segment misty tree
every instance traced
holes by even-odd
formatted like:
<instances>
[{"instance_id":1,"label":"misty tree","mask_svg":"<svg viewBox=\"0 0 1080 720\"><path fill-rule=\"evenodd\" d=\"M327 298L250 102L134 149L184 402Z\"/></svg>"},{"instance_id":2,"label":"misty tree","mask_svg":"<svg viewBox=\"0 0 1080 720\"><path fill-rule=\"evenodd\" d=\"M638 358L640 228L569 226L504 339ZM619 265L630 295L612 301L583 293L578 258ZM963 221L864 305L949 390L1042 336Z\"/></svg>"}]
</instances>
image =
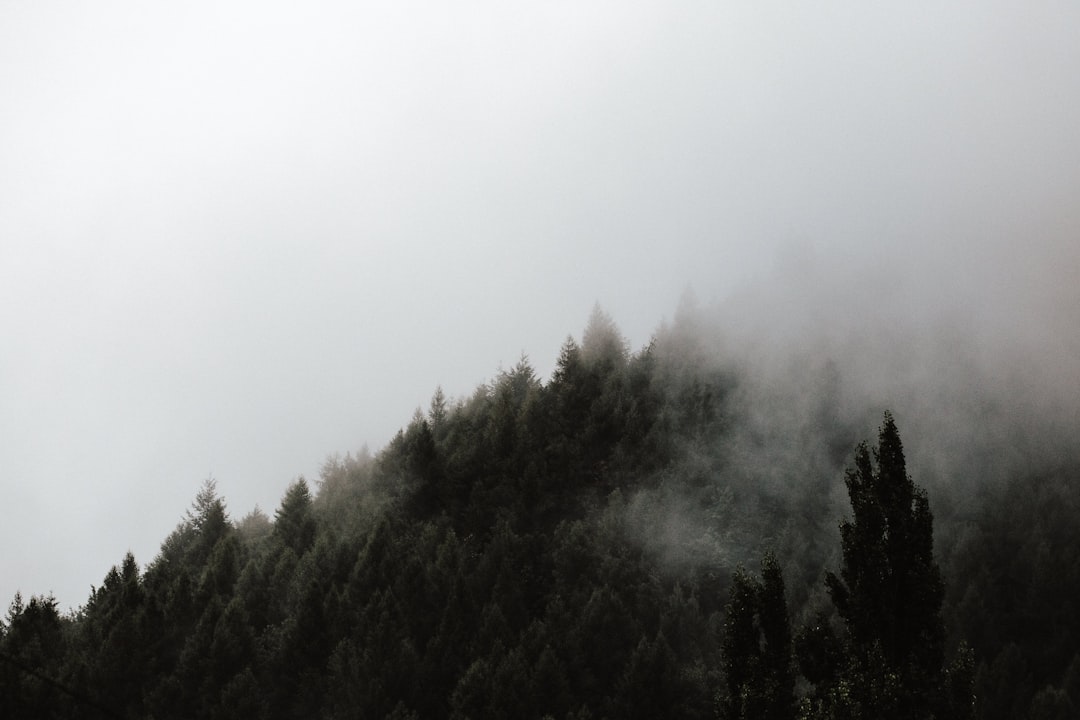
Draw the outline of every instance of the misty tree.
<instances>
[{"instance_id":1,"label":"misty tree","mask_svg":"<svg viewBox=\"0 0 1080 720\"><path fill-rule=\"evenodd\" d=\"M253 510L246 514L236 525L237 532L244 541L251 545L255 545L271 535L273 526L268 516L257 504Z\"/></svg>"},{"instance_id":2,"label":"misty tree","mask_svg":"<svg viewBox=\"0 0 1080 720\"><path fill-rule=\"evenodd\" d=\"M724 720L792 720L795 716L792 638L787 609L785 587L778 563L772 553L767 553L762 562L761 580L754 579L741 566L736 570L727 607L721 653L726 682L717 699L717 714Z\"/></svg>"},{"instance_id":3,"label":"misty tree","mask_svg":"<svg viewBox=\"0 0 1080 720\"><path fill-rule=\"evenodd\" d=\"M314 542L316 529L315 519L312 514L312 498L306 480L301 476L289 486L275 515L275 519L272 534L299 556L308 550Z\"/></svg>"},{"instance_id":4,"label":"misty tree","mask_svg":"<svg viewBox=\"0 0 1080 720\"><path fill-rule=\"evenodd\" d=\"M591 313L582 336L581 353L586 363L594 366L598 365L607 370L623 365L629 356L626 342L613 319L596 303Z\"/></svg>"},{"instance_id":5,"label":"misty tree","mask_svg":"<svg viewBox=\"0 0 1080 720\"><path fill-rule=\"evenodd\" d=\"M821 699L819 710L827 717L861 717L898 718L961 717L970 713L970 692L962 688L963 668L958 666L951 675L944 668L944 625L941 612L945 586L933 554L933 520L925 490L915 485L907 472L901 440L892 415L886 411L877 446L872 452L864 442L856 450L854 467L846 471L846 484L854 517L841 523L842 564L839 576L829 571L826 575L827 590L847 631L846 663Z\"/></svg>"},{"instance_id":6,"label":"misty tree","mask_svg":"<svg viewBox=\"0 0 1080 720\"><path fill-rule=\"evenodd\" d=\"M448 413L448 404L442 386L438 385L431 399L428 414L429 423L433 434L437 439L441 439L443 432L444 434Z\"/></svg>"},{"instance_id":7,"label":"misty tree","mask_svg":"<svg viewBox=\"0 0 1080 720\"><path fill-rule=\"evenodd\" d=\"M581 464L573 461L580 456L593 398L590 393L589 374L583 361L581 348L572 337L568 336L561 347L552 377L546 393L546 414L551 419L548 446L546 454L549 465L561 471L554 475L549 491L556 495L573 487L577 478L581 473Z\"/></svg>"},{"instance_id":8,"label":"misty tree","mask_svg":"<svg viewBox=\"0 0 1080 720\"><path fill-rule=\"evenodd\" d=\"M210 555L218 541L225 537L231 527L224 500L218 493L216 480L209 476L203 483L185 517L184 527L178 529L182 537L190 533L190 543L187 547L191 555L190 561L197 566L202 564Z\"/></svg>"},{"instance_id":9,"label":"misty tree","mask_svg":"<svg viewBox=\"0 0 1080 720\"><path fill-rule=\"evenodd\" d=\"M224 525L227 521L223 499L217 494L217 482L212 476L205 479L185 516L187 520L197 532L207 531L217 535L218 528Z\"/></svg>"}]
</instances>

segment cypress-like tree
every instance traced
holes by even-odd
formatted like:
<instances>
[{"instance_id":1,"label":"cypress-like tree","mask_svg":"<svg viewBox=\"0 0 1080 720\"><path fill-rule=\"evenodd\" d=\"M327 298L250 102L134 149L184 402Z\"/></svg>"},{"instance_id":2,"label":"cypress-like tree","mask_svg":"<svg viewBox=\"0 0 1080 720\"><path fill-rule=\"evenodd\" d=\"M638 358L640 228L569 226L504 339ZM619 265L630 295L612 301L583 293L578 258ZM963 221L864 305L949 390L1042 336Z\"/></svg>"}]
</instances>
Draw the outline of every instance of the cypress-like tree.
<instances>
[{"instance_id":1,"label":"cypress-like tree","mask_svg":"<svg viewBox=\"0 0 1080 720\"><path fill-rule=\"evenodd\" d=\"M864 442L856 450L854 468L847 470L846 483L854 517L841 523L842 563L840 574L826 573L827 589L848 631L847 666L842 672L837 691L832 694L834 708L844 706L843 716L871 712L874 717L921 718L950 716L947 673L943 669L944 624L942 620L943 580L933 556L932 517L926 491L915 485L907 472L902 444L893 417L886 411L877 448L871 452Z\"/></svg>"},{"instance_id":2,"label":"cypress-like tree","mask_svg":"<svg viewBox=\"0 0 1080 720\"><path fill-rule=\"evenodd\" d=\"M794 673L792 636L784 582L779 565L772 552L766 554L762 562L762 581L759 596L758 613L762 636L761 660L768 684L768 693L763 718L782 720L794 717Z\"/></svg>"},{"instance_id":3,"label":"cypress-like tree","mask_svg":"<svg viewBox=\"0 0 1080 720\"><path fill-rule=\"evenodd\" d=\"M717 699L717 714L724 720L791 720L795 716L792 638L782 575L774 556L768 552L762 562L762 581L753 578L740 567L736 570L727 607L723 641L721 650L726 686Z\"/></svg>"}]
</instances>

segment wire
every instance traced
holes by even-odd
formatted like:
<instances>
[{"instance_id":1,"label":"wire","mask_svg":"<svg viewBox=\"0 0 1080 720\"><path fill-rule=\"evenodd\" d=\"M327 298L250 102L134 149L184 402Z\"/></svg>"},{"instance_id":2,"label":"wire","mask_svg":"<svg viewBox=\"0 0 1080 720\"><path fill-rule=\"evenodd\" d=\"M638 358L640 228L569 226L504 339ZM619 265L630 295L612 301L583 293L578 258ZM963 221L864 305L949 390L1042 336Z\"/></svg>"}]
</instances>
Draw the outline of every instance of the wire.
<instances>
[{"instance_id":1,"label":"wire","mask_svg":"<svg viewBox=\"0 0 1080 720\"><path fill-rule=\"evenodd\" d=\"M101 704L87 696L45 675L39 671L30 667L18 659L0 650L0 659L9 663L18 670L39 680L51 687L69 696L78 702L95 709L109 717L124 720L121 716L111 709Z\"/></svg>"}]
</instances>

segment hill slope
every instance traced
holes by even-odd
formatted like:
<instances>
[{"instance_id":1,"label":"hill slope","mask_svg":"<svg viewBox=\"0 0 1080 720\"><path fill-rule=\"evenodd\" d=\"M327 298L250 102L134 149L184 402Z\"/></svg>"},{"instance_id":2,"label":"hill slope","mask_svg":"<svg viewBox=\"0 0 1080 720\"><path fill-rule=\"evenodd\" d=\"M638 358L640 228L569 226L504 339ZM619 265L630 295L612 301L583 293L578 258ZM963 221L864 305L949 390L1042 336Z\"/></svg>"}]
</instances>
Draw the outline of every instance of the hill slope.
<instances>
[{"instance_id":1,"label":"hill slope","mask_svg":"<svg viewBox=\"0 0 1080 720\"><path fill-rule=\"evenodd\" d=\"M211 480L145 569L130 555L110 571L79 612L61 617L50 598L14 599L2 629L3 716L204 717L711 717L722 684L723 625L734 573L773 550L787 587L788 609L796 629L831 608L822 573L840 566L838 520L849 513L841 477L858 441L871 435L879 408L865 398L866 380L846 361L726 348L715 317L686 304L646 349L630 353L611 319L596 309L580 341L566 340L551 379L542 382L524 359L467 398L450 401L439 392L379 454L330 459L313 487L302 478L291 486L272 519L258 512L233 520ZM913 437L912 474L928 489L946 590L945 616L950 656L964 637L974 648L980 717L1068 717L1080 702L1079 636L1080 558L1077 547L1076 463L1057 450L1036 461L1031 453L967 442L973 430L940 433L942 418L906 395L897 403L905 437ZM918 429L922 420L938 434L938 444ZM949 418L977 422L975 412ZM1062 447L1052 437L1038 447Z\"/></svg>"}]
</instances>

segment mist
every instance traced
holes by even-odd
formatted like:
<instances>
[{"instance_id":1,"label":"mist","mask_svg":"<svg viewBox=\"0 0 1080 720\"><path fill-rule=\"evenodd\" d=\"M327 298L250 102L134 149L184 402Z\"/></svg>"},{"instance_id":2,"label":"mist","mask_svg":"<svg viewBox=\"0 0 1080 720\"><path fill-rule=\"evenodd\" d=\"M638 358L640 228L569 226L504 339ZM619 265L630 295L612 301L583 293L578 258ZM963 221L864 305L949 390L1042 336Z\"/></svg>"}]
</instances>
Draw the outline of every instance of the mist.
<instances>
[{"instance_id":1,"label":"mist","mask_svg":"<svg viewBox=\"0 0 1080 720\"><path fill-rule=\"evenodd\" d=\"M126 2L91 9L37 2L0 14L0 244L0 485L5 497L0 596L54 592L63 607L76 607L127 550L148 562L208 475L215 477L234 517L275 506L295 476L314 478L328 453L382 448L439 384L451 397L464 396L525 353L546 379L567 333L575 333L597 300L616 321L633 351L646 345L689 286L698 295L709 352L748 370L744 403L772 428L780 408L800 427L818 410L817 381L835 372L836 412L860 439L892 407L922 482L946 487L975 442L996 448L987 474L1064 451L1078 423L1080 168L1080 93L1072 75L1080 63L1080 18L1071 6L1015 9L1004 3L967 3L947 9L615 4L514 9L473 2L447 8L418 3L377 10L327 2L302 11L271 3L148 10ZM774 430L775 467L799 454Z\"/></svg>"}]
</instances>

